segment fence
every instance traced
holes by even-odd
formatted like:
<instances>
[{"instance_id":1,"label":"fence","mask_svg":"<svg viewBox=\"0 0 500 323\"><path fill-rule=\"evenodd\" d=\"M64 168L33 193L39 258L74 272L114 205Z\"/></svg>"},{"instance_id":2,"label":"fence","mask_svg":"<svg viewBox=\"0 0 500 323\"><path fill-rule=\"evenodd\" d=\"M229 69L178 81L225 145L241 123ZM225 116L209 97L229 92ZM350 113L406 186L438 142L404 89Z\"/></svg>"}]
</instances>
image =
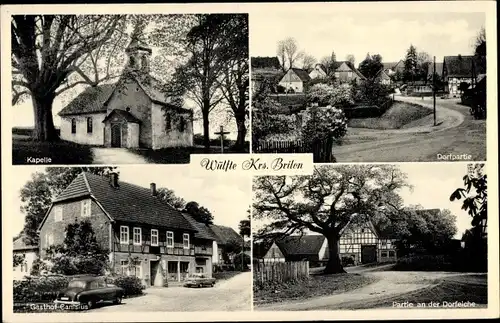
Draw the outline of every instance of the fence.
<instances>
[{"instance_id":1,"label":"fence","mask_svg":"<svg viewBox=\"0 0 500 323\"><path fill-rule=\"evenodd\" d=\"M329 140L324 140L316 142L311 147L307 147L302 140L267 140L259 141L253 148L254 153L313 153L313 159L315 163L336 162L336 160L333 154L333 139Z\"/></svg>"},{"instance_id":2,"label":"fence","mask_svg":"<svg viewBox=\"0 0 500 323\"><path fill-rule=\"evenodd\" d=\"M296 280L305 279L309 277L309 261L298 261L296 262L273 262L275 263L258 262L255 264L253 269L254 275L254 282L259 285L261 285L267 282L279 282L279 283Z\"/></svg>"},{"instance_id":3,"label":"fence","mask_svg":"<svg viewBox=\"0 0 500 323\"><path fill-rule=\"evenodd\" d=\"M302 140L263 140L258 142L256 146L252 148L258 153L307 153L307 152Z\"/></svg>"}]
</instances>

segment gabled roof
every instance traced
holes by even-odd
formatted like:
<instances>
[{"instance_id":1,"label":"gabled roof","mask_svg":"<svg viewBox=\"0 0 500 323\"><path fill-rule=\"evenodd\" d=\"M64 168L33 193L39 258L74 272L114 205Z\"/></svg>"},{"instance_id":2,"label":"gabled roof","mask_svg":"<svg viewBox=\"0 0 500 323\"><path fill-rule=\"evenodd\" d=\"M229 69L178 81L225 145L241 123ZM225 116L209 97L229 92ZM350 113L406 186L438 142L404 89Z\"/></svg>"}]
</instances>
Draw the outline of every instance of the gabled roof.
<instances>
[{"instance_id":1,"label":"gabled roof","mask_svg":"<svg viewBox=\"0 0 500 323\"><path fill-rule=\"evenodd\" d=\"M192 112L192 110L183 108L172 104L170 98L161 90L165 85L159 80L149 75L141 77L135 73L126 73L116 82L112 84L105 84L94 87L88 87L76 97L58 113L59 116L106 112L107 112L106 103L110 100L113 93L118 86L122 85L125 79L133 79L153 102L183 111Z\"/></svg>"},{"instance_id":2,"label":"gabled roof","mask_svg":"<svg viewBox=\"0 0 500 323\"><path fill-rule=\"evenodd\" d=\"M144 224L175 229L180 229L190 231L197 231L180 212L160 199L151 194L150 189L124 182L119 182L119 187L114 187L110 185L110 181L107 177L101 176L86 172L81 172L66 189L54 200L53 205L67 201L77 199L84 197L89 197L95 200L109 217L113 221ZM40 229L43 225L45 219L41 222ZM46 213L46 218L50 211Z\"/></svg>"},{"instance_id":3,"label":"gabled roof","mask_svg":"<svg viewBox=\"0 0 500 323\"><path fill-rule=\"evenodd\" d=\"M362 79L366 79L366 78L350 61L336 61L333 65L335 69L338 69L341 65L345 63L355 74Z\"/></svg>"},{"instance_id":4,"label":"gabled roof","mask_svg":"<svg viewBox=\"0 0 500 323\"><path fill-rule=\"evenodd\" d=\"M281 69L281 65L278 58L276 57L252 57L251 60L251 67L254 68L264 68L277 69Z\"/></svg>"},{"instance_id":5,"label":"gabled roof","mask_svg":"<svg viewBox=\"0 0 500 323\"><path fill-rule=\"evenodd\" d=\"M302 236L288 236L280 239L275 242L285 257L294 256L307 256L318 255L321 248L326 238L322 235L304 235Z\"/></svg>"},{"instance_id":6,"label":"gabled roof","mask_svg":"<svg viewBox=\"0 0 500 323\"><path fill-rule=\"evenodd\" d=\"M400 60L396 62L388 62L382 63L385 70L390 69L395 69L397 66L398 68L400 64L404 64L404 61L402 60Z\"/></svg>"},{"instance_id":7,"label":"gabled roof","mask_svg":"<svg viewBox=\"0 0 500 323\"><path fill-rule=\"evenodd\" d=\"M311 79L309 75L306 70L297 68L293 68L289 69L291 70L304 82L310 81Z\"/></svg>"},{"instance_id":8,"label":"gabled roof","mask_svg":"<svg viewBox=\"0 0 500 323\"><path fill-rule=\"evenodd\" d=\"M445 56L443 63L446 68L448 77L472 77L473 71L476 76L479 74L484 74L485 72L482 66L479 61L480 59L475 56L463 56L460 55L456 56Z\"/></svg>"},{"instance_id":9,"label":"gabled roof","mask_svg":"<svg viewBox=\"0 0 500 323\"><path fill-rule=\"evenodd\" d=\"M13 244L13 251L23 251L34 250L38 249L38 246L34 245L27 245L24 241L24 239L25 235L23 234L14 239Z\"/></svg>"},{"instance_id":10,"label":"gabled roof","mask_svg":"<svg viewBox=\"0 0 500 323\"><path fill-rule=\"evenodd\" d=\"M128 122L139 123L141 123L141 121L130 113L130 112L119 109L114 109L106 116L102 122L106 122L108 120L114 115L116 115L122 118Z\"/></svg>"},{"instance_id":11,"label":"gabled roof","mask_svg":"<svg viewBox=\"0 0 500 323\"><path fill-rule=\"evenodd\" d=\"M243 239L235 230L231 228L226 226L217 225L211 224L213 225L209 225L209 227L214 235L215 235L217 243L220 245L225 245L234 242L241 244L243 243Z\"/></svg>"},{"instance_id":12,"label":"gabled roof","mask_svg":"<svg viewBox=\"0 0 500 323\"><path fill-rule=\"evenodd\" d=\"M95 113L106 112L107 110L104 104L109 98L113 92L116 86L115 84L104 84L94 87L88 87L61 110L58 114L59 116L68 115L73 115L87 113Z\"/></svg>"},{"instance_id":13,"label":"gabled roof","mask_svg":"<svg viewBox=\"0 0 500 323\"><path fill-rule=\"evenodd\" d=\"M184 213L182 213L192 226L197 229L197 233L196 231L195 236L197 238L211 240L217 240L217 239L208 225L204 224L205 223L197 222L191 215Z\"/></svg>"}]
</instances>

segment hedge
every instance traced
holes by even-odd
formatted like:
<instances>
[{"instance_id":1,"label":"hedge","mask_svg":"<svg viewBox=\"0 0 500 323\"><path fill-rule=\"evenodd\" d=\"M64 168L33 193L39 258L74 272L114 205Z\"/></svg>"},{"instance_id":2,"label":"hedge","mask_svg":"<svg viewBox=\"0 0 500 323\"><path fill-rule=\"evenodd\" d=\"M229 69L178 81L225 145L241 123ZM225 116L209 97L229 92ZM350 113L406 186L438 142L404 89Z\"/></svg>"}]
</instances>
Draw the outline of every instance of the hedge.
<instances>
[{"instance_id":1,"label":"hedge","mask_svg":"<svg viewBox=\"0 0 500 323\"><path fill-rule=\"evenodd\" d=\"M59 291L66 288L71 278L63 276L42 276L40 277L27 277L27 280L19 281L15 280L13 283L13 299L15 303L49 302L54 300L56 298Z\"/></svg>"},{"instance_id":2,"label":"hedge","mask_svg":"<svg viewBox=\"0 0 500 323\"><path fill-rule=\"evenodd\" d=\"M143 289L145 288L142 284L140 279L134 276L119 276L115 277L107 277L107 282L115 285L124 289L125 296L130 296L139 295L143 293Z\"/></svg>"}]
</instances>

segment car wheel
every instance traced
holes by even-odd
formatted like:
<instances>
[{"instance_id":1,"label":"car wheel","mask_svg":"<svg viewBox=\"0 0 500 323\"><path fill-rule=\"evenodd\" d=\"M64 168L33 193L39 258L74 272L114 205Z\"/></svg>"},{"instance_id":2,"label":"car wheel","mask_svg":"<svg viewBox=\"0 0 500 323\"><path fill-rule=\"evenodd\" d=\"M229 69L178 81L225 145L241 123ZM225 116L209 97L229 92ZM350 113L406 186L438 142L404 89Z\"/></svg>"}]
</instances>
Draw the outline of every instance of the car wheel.
<instances>
[{"instance_id":1,"label":"car wheel","mask_svg":"<svg viewBox=\"0 0 500 323\"><path fill-rule=\"evenodd\" d=\"M122 300L122 297L121 296L117 296L114 300L113 303L116 304L121 304Z\"/></svg>"},{"instance_id":2,"label":"car wheel","mask_svg":"<svg viewBox=\"0 0 500 323\"><path fill-rule=\"evenodd\" d=\"M211 287L214 287L215 283L211 283Z\"/></svg>"},{"instance_id":3,"label":"car wheel","mask_svg":"<svg viewBox=\"0 0 500 323\"><path fill-rule=\"evenodd\" d=\"M94 301L92 300L88 300L86 304L88 308L88 309L92 309L95 305Z\"/></svg>"},{"instance_id":4,"label":"car wheel","mask_svg":"<svg viewBox=\"0 0 500 323\"><path fill-rule=\"evenodd\" d=\"M199 285L198 283L198 287L201 288L204 286L200 283Z\"/></svg>"}]
</instances>

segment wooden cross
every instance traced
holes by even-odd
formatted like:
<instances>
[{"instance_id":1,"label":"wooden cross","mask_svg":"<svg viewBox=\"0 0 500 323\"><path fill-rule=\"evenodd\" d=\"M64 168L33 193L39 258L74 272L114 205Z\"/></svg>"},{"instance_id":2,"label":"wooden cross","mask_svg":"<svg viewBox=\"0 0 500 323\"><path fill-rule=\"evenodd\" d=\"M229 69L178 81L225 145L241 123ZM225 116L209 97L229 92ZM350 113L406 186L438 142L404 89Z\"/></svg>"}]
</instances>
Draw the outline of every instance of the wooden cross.
<instances>
[{"instance_id":1,"label":"wooden cross","mask_svg":"<svg viewBox=\"0 0 500 323\"><path fill-rule=\"evenodd\" d=\"M225 135L231 133L229 132L224 132L223 126L220 126L220 132L216 132L213 134L220 135L221 145L221 153L225 152L224 151L224 141Z\"/></svg>"}]
</instances>

